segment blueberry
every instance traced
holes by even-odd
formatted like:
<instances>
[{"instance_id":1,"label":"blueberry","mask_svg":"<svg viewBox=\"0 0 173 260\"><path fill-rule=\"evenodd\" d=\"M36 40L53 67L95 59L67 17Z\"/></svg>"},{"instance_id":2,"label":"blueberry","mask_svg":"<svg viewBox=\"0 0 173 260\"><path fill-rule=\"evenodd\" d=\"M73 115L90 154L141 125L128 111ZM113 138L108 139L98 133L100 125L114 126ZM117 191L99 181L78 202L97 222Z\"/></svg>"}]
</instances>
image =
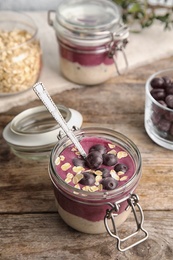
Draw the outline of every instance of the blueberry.
<instances>
[{"instance_id":1,"label":"blueberry","mask_svg":"<svg viewBox=\"0 0 173 260\"><path fill-rule=\"evenodd\" d=\"M121 171L125 173L128 169L128 166L124 164L117 164L114 168L115 171L117 172Z\"/></svg>"},{"instance_id":2,"label":"blueberry","mask_svg":"<svg viewBox=\"0 0 173 260\"><path fill-rule=\"evenodd\" d=\"M110 171L106 168L99 168L99 169L102 173L102 178L110 177L111 175L110 176Z\"/></svg>"},{"instance_id":3,"label":"blueberry","mask_svg":"<svg viewBox=\"0 0 173 260\"><path fill-rule=\"evenodd\" d=\"M164 114L165 112L165 110L161 107L153 103L152 106L153 111L157 114ZM167 103L166 105L165 101L161 100L158 100L158 104L159 102L163 107L167 107Z\"/></svg>"},{"instance_id":4,"label":"blueberry","mask_svg":"<svg viewBox=\"0 0 173 260\"><path fill-rule=\"evenodd\" d=\"M166 119L171 122L173 122L173 112L171 111L167 111L165 114L165 119Z\"/></svg>"},{"instance_id":5,"label":"blueberry","mask_svg":"<svg viewBox=\"0 0 173 260\"><path fill-rule=\"evenodd\" d=\"M161 115L158 113L153 112L151 118L152 121L154 125L157 125L159 122L161 118Z\"/></svg>"},{"instance_id":6,"label":"blueberry","mask_svg":"<svg viewBox=\"0 0 173 260\"><path fill-rule=\"evenodd\" d=\"M74 166L80 166L85 167L85 160L83 159L77 158L73 158L73 160L72 161Z\"/></svg>"},{"instance_id":7,"label":"blueberry","mask_svg":"<svg viewBox=\"0 0 173 260\"><path fill-rule=\"evenodd\" d=\"M160 88L156 88L158 89L152 89L150 93L151 93L151 94L155 100L164 100L164 99L166 95L165 90Z\"/></svg>"},{"instance_id":8,"label":"blueberry","mask_svg":"<svg viewBox=\"0 0 173 260\"><path fill-rule=\"evenodd\" d=\"M103 163L103 159L101 154L97 151L93 151L89 153L86 159L86 164L87 164L89 168L94 169L98 169L101 164Z\"/></svg>"},{"instance_id":9,"label":"blueberry","mask_svg":"<svg viewBox=\"0 0 173 260\"><path fill-rule=\"evenodd\" d=\"M93 151L97 151L101 153L102 154L106 153L106 147L100 144L95 144L97 145L93 145L89 150L89 153Z\"/></svg>"},{"instance_id":10,"label":"blueberry","mask_svg":"<svg viewBox=\"0 0 173 260\"><path fill-rule=\"evenodd\" d=\"M167 105L163 100L159 100L158 103L160 103L162 106L167 107Z\"/></svg>"},{"instance_id":11,"label":"blueberry","mask_svg":"<svg viewBox=\"0 0 173 260\"><path fill-rule=\"evenodd\" d=\"M86 172L82 172L83 177L79 182L80 184L85 185L89 185L90 186L94 184L95 182L95 178L93 173L92 172L84 171Z\"/></svg>"},{"instance_id":12,"label":"blueberry","mask_svg":"<svg viewBox=\"0 0 173 260\"><path fill-rule=\"evenodd\" d=\"M172 94L173 94L173 83L170 84L172 85L166 86L166 91L167 95Z\"/></svg>"},{"instance_id":13,"label":"blueberry","mask_svg":"<svg viewBox=\"0 0 173 260\"><path fill-rule=\"evenodd\" d=\"M172 82L170 78L171 77L165 76L161 78L164 80L164 87L166 88L170 86L171 86Z\"/></svg>"},{"instance_id":14,"label":"blueberry","mask_svg":"<svg viewBox=\"0 0 173 260\"><path fill-rule=\"evenodd\" d=\"M101 184L103 185L103 189L110 190L112 190L116 188L118 184L118 180L117 182L114 178L110 177L108 177L103 179L102 178Z\"/></svg>"},{"instance_id":15,"label":"blueberry","mask_svg":"<svg viewBox=\"0 0 173 260\"><path fill-rule=\"evenodd\" d=\"M165 82L163 78L156 77L152 79L150 83L150 85L153 86L151 87L155 89L162 88L163 88Z\"/></svg>"},{"instance_id":16,"label":"blueberry","mask_svg":"<svg viewBox=\"0 0 173 260\"><path fill-rule=\"evenodd\" d=\"M171 122L163 118L162 118L157 125L157 126L161 131L168 132L170 128L171 124Z\"/></svg>"},{"instance_id":17,"label":"blueberry","mask_svg":"<svg viewBox=\"0 0 173 260\"><path fill-rule=\"evenodd\" d=\"M112 166L116 164L117 162L117 157L113 154L104 154L103 157L103 164L108 166Z\"/></svg>"},{"instance_id":18,"label":"blueberry","mask_svg":"<svg viewBox=\"0 0 173 260\"><path fill-rule=\"evenodd\" d=\"M170 128L170 133L173 137L173 123Z\"/></svg>"},{"instance_id":19,"label":"blueberry","mask_svg":"<svg viewBox=\"0 0 173 260\"><path fill-rule=\"evenodd\" d=\"M173 108L173 95L168 95L165 99L165 101L169 108Z\"/></svg>"}]
</instances>

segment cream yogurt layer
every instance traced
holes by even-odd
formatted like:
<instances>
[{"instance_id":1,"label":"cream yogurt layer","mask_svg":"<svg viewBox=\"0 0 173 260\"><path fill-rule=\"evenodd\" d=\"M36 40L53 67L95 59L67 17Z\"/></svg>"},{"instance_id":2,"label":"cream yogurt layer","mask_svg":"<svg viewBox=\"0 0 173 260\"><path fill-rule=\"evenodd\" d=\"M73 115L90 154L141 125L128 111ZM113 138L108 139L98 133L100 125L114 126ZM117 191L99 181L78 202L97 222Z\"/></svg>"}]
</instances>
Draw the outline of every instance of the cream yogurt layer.
<instances>
[{"instance_id":1,"label":"cream yogurt layer","mask_svg":"<svg viewBox=\"0 0 173 260\"><path fill-rule=\"evenodd\" d=\"M89 49L84 48L78 50L74 48L65 46L60 43L59 49L60 55L60 64L61 70L64 76L74 82L81 84L91 85L98 84L107 80L114 75L115 71L115 66L113 58L110 58L107 51L97 52L97 48Z\"/></svg>"}]
</instances>

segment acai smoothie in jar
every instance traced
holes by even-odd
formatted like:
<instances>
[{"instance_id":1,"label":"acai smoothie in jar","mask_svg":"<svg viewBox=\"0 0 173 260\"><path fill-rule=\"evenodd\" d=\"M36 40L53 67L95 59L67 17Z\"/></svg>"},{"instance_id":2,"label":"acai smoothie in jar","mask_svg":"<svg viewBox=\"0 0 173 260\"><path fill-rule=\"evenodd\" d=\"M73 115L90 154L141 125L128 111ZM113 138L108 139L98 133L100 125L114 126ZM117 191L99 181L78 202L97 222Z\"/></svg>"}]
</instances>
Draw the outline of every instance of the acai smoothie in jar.
<instances>
[{"instance_id":1,"label":"acai smoothie in jar","mask_svg":"<svg viewBox=\"0 0 173 260\"><path fill-rule=\"evenodd\" d=\"M67 136L61 138L52 151L49 166L49 173L54 189L55 198L58 212L62 219L71 227L81 232L92 234L97 234L106 232L117 240L117 246L120 251L124 251L138 244L143 241L148 237L148 233L144 230L142 226L144 218L142 209L138 202L138 197L135 192L141 177L141 156L139 151L135 144L125 136L113 130L97 127L89 127L74 132L81 145L85 151L87 156L83 158L75 146ZM130 213L134 216L134 223L136 220L137 230L129 236L122 239L118 236L117 227L121 226L128 217ZM136 242L124 247L123 242L130 239L133 236L137 235L138 231L142 231L145 235ZM136 206L140 215L139 220L135 210Z\"/></svg>"},{"instance_id":2,"label":"acai smoothie in jar","mask_svg":"<svg viewBox=\"0 0 173 260\"><path fill-rule=\"evenodd\" d=\"M119 68L118 52L122 52L123 61L121 65L125 63L125 69L127 69L128 64L124 49L128 41L129 32L127 26L122 23L120 8L114 2L107 0L64 0L59 3L56 11L49 10L48 15L48 23L54 28L59 48L59 55L60 69L63 75L69 80L78 84L89 85L95 85L104 82L115 75L117 71L120 75L123 68ZM53 18L53 12L55 17Z\"/></svg>"}]
</instances>

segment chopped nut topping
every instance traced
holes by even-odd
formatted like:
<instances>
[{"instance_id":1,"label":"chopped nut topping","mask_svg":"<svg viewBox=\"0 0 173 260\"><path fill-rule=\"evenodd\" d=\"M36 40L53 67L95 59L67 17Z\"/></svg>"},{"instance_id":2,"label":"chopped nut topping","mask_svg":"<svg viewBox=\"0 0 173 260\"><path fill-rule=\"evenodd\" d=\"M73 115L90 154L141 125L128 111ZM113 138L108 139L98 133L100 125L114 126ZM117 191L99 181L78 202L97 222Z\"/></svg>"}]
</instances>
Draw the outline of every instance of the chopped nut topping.
<instances>
[{"instance_id":1,"label":"chopped nut topping","mask_svg":"<svg viewBox=\"0 0 173 260\"><path fill-rule=\"evenodd\" d=\"M115 144L109 143L108 145L110 149L111 149L115 148Z\"/></svg>"},{"instance_id":2,"label":"chopped nut topping","mask_svg":"<svg viewBox=\"0 0 173 260\"><path fill-rule=\"evenodd\" d=\"M89 186L85 186L81 189L85 191L89 191L90 186L89 188Z\"/></svg>"},{"instance_id":3,"label":"chopped nut topping","mask_svg":"<svg viewBox=\"0 0 173 260\"><path fill-rule=\"evenodd\" d=\"M61 160L60 157L57 157L55 161L55 165L59 165Z\"/></svg>"},{"instance_id":4,"label":"chopped nut topping","mask_svg":"<svg viewBox=\"0 0 173 260\"><path fill-rule=\"evenodd\" d=\"M96 186L90 186L88 191L93 192L98 191L98 187Z\"/></svg>"},{"instance_id":5,"label":"chopped nut topping","mask_svg":"<svg viewBox=\"0 0 173 260\"><path fill-rule=\"evenodd\" d=\"M100 182L102 180L102 176L99 175L95 177L95 179L96 183Z\"/></svg>"},{"instance_id":6,"label":"chopped nut topping","mask_svg":"<svg viewBox=\"0 0 173 260\"><path fill-rule=\"evenodd\" d=\"M62 155L60 155L60 156L56 158L55 163L55 165L59 165L61 161L64 161L65 159L66 158Z\"/></svg>"},{"instance_id":7,"label":"chopped nut topping","mask_svg":"<svg viewBox=\"0 0 173 260\"><path fill-rule=\"evenodd\" d=\"M94 173L99 176L101 176L103 174L102 171L98 170L97 169Z\"/></svg>"},{"instance_id":8,"label":"chopped nut topping","mask_svg":"<svg viewBox=\"0 0 173 260\"><path fill-rule=\"evenodd\" d=\"M123 151L119 151L117 154L118 159L120 159L128 156L127 152Z\"/></svg>"},{"instance_id":9,"label":"chopped nut topping","mask_svg":"<svg viewBox=\"0 0 173 260\"><path fill-rule=\"evenodd\" d=\"M99 184L98 189L100 191L104 190L103 189L103 185L101 184Z\"/></svg>"},{"instance_id":10,"label":"chopped nut topping","mask_svg":"<svg viewBox=\"0 0 173 260\"><path fill-rule=\"evenodd\" d=\"M67 173L66 178L71 178L72 179L73 178L73 174L71 173Z\"/></svg>"},{"instance_id":11,"label":"chopped nut topping","mask_svg":"<svg viewBox=\"0 0 173 260\"><path fill-rule=\"evenodd\" d=\"M70 163L66 163L62 165L61 168L64 172L65 171L68 170L71 166L71 164Z\"/></svg>"},{"instance_id":12,"label":"chopped nut topping","mask_svg":"<svg viewBox=\"0 0 173 260\"><path fill-rule=\"evenodd\" d=\"M85 170L86 169L81 166L75 166L74 165L73 170L75 173L80 173L80 172Z\"/></svg>"},{"instance_id":13,"label":"chopped nut topping","mask_svg":"<svg viewBox=\"0 0 173 260\"><path fill-rule=\"evenodd\" d=\"M111 170L110 173L113 179L114 178L115 180L119 180L121 178L116 174L115 170Z\"/></svg>"},{"instance_id":14,"label":"chopped nut topping","mask_svg":"<svg viewBox=\"0 0 173 260\"><path fill-rule=\"evenodd\" d=\"M79 174L81 173L77 174L73 177L73 183L76 184L84 177L83 174Z\"/></svg>"},{"instance_id":15,"label":"chopped nut topping","mask_svg":"<svg viewBox=\"0 0 173 260\"><path fill-rule=\"evenodd\" d=\"M120 176L126 174L122 171L118 171L120 172L117 172L118 176Z\"/></svg>"},{"instance_id":16,"label":"chopped nut topping","mask_svg":"<svg viewBox=\"0 0 173 260\"><path fill-rule=\"evenodd\" d=\"M110 150L108 153L108 154L112 154L117 155L117 154L116 150L112 149L114 150Z\"/></svg>"},{"instance_id":17,"label":"chopped nut topping","mask_svg":"<svg viewBox=\"0 0 173 260\"><path fill-rule=\"evenodd\" d=\"M78 184L77 183L74 187L78 189L80 189L80 185Z\"/></svg>"},{"instance_id":18,"label":"chopped nut topping","mask_svg":"<svg viewBox=\"0 0 173 260\"><path fill-rule=\"evenodd\" d=\"M72 147L71 151L75 151L73 152L77 151L77 148L76 147Z\"/></svg>"},{"instance_id":19,"label":"chopped nut topping","mask_svg":"<svg viewBox=\"0 0 173 260\"><path fill-rule=\"evenodd\" d=\"M67 177L65 180L66 183L70 183L72 179Z\"/></svg>"},{"instance_id":20,"label":"chopped nut topping","mask_svg":"<svg viewBox=\"0 0 173 260\"><path fill-rule=\"evenodd\" d=\"M63 161L65 160L65 157L62 155L60 155L60 160Z\"/></svg>"},{"instance_id":21,"label":"chopped nut topping","mask_svg":"<svg viewBox=\"0 0 173 260\"><path fill-rule=\"evenodd\" d=\"M127 180L128 176L124 176L120 178L120 182L121 181Z\"/></svg>"}]
</instances>

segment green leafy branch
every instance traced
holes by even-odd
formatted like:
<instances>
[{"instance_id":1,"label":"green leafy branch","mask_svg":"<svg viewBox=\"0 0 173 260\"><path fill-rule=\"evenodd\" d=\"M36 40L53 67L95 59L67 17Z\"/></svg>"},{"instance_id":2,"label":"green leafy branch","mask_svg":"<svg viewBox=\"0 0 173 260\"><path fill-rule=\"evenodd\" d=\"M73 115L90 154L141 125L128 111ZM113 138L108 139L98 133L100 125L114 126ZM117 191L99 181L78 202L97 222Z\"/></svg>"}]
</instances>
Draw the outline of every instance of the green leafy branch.
<instances>
[{"instance_id":1,"label":"green leafy branch","mask_svg":"<svg viewBox=\"0 0 173 260\"><path fill-rule=\"evenodd\" d=\"M133 1L131 0L113 0L116 4L120 6L122 10L122 18L124 23L129 24L134 23L132 22L137 21L141 27L142 28L150 27L154 22L156 20L160 21L164 26L164 29L172 29L173 27L173 6L171 7L167 7L169 6L159 4L159 0L157 5L153 5L149 4L147 0L140 1L140 0Z\"/></svg>"}]
</instances>

